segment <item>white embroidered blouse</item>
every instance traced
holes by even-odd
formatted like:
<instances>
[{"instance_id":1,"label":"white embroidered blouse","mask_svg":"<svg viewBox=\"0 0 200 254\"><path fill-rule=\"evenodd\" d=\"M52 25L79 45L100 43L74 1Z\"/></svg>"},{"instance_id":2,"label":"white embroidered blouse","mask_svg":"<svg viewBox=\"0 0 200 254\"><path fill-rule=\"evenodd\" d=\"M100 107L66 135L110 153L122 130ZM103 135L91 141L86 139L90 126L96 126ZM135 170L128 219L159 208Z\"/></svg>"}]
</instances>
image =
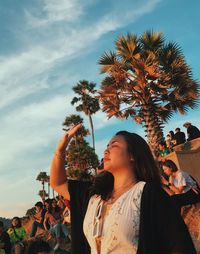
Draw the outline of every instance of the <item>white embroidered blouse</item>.
<instances>
[{"instance_id":1,"label":"white embroidered blouse","mask_svg":"<svg viewBox=\"0 0 200 254\"><path fill-rule=\"evenodd\" d=\"M139 235L140 209L141 198L145 182L140 181L136 184L130 189L126 192L121 195L112 205L108 213L104 218L103 225L102 223L101 238L100 253L103 254L136 254L137 250ZM96 229L95 221L102 208L104 201L101 200L100 196L94 195L90 199L84 221L83 227L85 235L91 248L91 254L98 254L97 246L95 237Z\"/></svg>"}]
</instances>

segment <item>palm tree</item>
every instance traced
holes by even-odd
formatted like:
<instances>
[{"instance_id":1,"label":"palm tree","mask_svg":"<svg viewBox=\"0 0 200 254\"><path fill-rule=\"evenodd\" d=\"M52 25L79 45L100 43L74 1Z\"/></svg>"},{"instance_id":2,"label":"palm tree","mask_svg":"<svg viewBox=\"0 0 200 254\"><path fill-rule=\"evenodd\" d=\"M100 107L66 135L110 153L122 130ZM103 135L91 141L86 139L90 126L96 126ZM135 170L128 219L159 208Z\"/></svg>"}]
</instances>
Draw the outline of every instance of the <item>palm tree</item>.
<instances>
[{"instance_id":1,"label":"palm tree","mask_svg":"<svg viewBox=\"0 0 200 254\"><path fill-rule=\"evenodd\" d=\"M40 181L42 184L42 188L44 194L45 192L45 186L44 186L46 181L47 183L48 181L48 176L46 172L40 172L37 177L36 180ZM44 195L45 197L45 194Z\"/></svg>"},{"instance_id":2,"label":"palm tree","mask_svg":"<svg viewBox=\"0 0 200 254\"><path fill-rule=\"evenodd\" d=\"M45 190L40 190L38 193L38 194L41 198L44 203L46 197L48 197L48 195Z\"/></svg>"},{"instance_id":3,"label":"palm tree","mask_svg":"<svg viewBox=\"0 0 200 254\"><path fill-rule=\"evenodd\" d=\"M93 149L95 149L94 129L93 124L92 118L92 114L96 113L100 108L99 105L98 99L94 96L96 92L95 88L96 84L92 82L89 82L85 80L83 80L78 82L77 85L72 88L75 93L79 95L79 97L74 97L71 102L72 105L79 103L79 105L75 107L78 112L84 112L89 118L90 125L91 129L93 146Z\"/></svg>"},{"instance_id":4,"label":"palm tree","mask_svg":"<svg viewBox=\"0 0 200 254\"><path fill-rule=\"evenodd\" d=\"M192 73L190 68L187 64L180 48L177 44L173 42L165 43L162 33L150 32L143 32L141 37L131 34L124 36L120 36L116 42L116 50L113 52L106 53L100 58L99 63L101 66L101 72L107 74L102 83L99 91L99 99L103 106L103 110L109 118L114 116L122 119L130 117L137 123L142 124L145 130L148 142L154 154L157 154L158 145L163 139L163 130L164 124L172 117L173 113L178 111L182 114L185 114L189 108L194 109L197 105L197 100L199 96L199 83L192 79Z\"/></svg>"}]
</instances>

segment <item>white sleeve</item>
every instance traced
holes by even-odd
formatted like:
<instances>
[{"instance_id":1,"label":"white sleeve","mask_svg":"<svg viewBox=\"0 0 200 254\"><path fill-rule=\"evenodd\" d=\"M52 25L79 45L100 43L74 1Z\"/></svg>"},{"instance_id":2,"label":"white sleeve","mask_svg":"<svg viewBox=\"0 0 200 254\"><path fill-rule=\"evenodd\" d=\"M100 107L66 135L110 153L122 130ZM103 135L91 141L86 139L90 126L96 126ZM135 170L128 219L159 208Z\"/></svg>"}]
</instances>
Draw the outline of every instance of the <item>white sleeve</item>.
<instances>
[{"instance_id":1,"label":"white sleeve","mask_svg":"<svg viewBox=\"0 0 200 254\"><path fill-rule=\"evenodd\" d=\"M180 187L188 185L186 183L186 180L182 173L183 172L179 172L179 173L176 180L177 180L176 187Z\"/></svg>"}]
</instances>

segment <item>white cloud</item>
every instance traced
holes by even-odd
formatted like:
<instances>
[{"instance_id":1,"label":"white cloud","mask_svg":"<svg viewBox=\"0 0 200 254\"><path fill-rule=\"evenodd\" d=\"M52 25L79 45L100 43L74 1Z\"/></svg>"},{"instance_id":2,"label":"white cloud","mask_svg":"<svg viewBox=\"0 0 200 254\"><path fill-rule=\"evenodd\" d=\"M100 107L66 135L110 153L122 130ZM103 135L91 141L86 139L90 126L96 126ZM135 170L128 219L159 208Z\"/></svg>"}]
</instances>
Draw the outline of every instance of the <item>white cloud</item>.
<instances>
[{"instance_id":1,"label":"white cloud","mask_svg":"<svg viewBox=\"0 0 200 254\"><path fill-rule=\"evenodd\" d=\"M56 0L43 0L41 5L40 15L39 16L37 12L37 16L28 11L25 12L28 22L29 25L34 28L39 28L48 26L53 24L54 23L63 21L68 22L73 22L79 18L80 18L83 13L83 6L79 1L75 0L71 1L72 0L59 0L59 2Z\"/></svg>"},{"instance_id":2,"label":"white cloud","mask_svg":"<svg viewBox=\"0 0 200 254\"><path fill-rule=\"evenodd\" d=\"M39 92L44 89L48 89L49 85L46 81L51 74L52 70L59 64L64 61L65 65L68 63L74 58L83 53L83 49L88 48L92 49L95 44L93 43L103 35L120 27L124 26L127 22L131 22L132 17L138 17L152 10L159 1L154 1L149 1L143 5L139 6L138 9L131 11L127 10L127 15L123 15L119 20L119 12L114 11L108 14L106 14L100 19L88 26L84 27L68 28L66 32L66 24L61 22L59 30L55 28L44 30L40 39L32 40L32 35L34 36L35 32L29 35L30 38L26 38L28 44L21 53L15 54L10 57L0 58L1 64L0 82L1 86L1 97L0 108L8 105L12 102L16 101L30 94ZM48 14L48 19L54 21L60 17L60 21L68 16L65 17L62 10L69 9L73 12L72 10L76 10L78 5L81 10L81 3L75 1L72 5L71 1L65 0L60 1L58 6L55 12L55 16L52 16L53 11L52 11L56 3L55 0L44 1L44 8ZM49 28L52 26L49 23ZM38 34L41 28L39 27Z\"/></svg>"},{"instance_id":3,"label":"white cloud","mask_svg":"<svg viewBox=\"0 0 200 254\"><path fill-rule=\"evenodd\" d=\"M5 116L1 124L2 130L0 134L0 141L4 148L1 152L0 169L5 170L9 168L9 162L13 166L12 164L15 160L17 165L22 157L22 162L25 155L27 162L31 162L32 157L27 157L27 153L34 152L35 149L41 149L48 146L55 138L58 134L58 130L61 129L61 124L64 119L65 115L70 114L75 111L73 107L68 103L71 97L70 96L60 95L62 96L57 96L47 101L40 103L33 103L25 107L21 107L15 110L10 114ZM12 161L10 160L12 157Z\"/></svg>"}]
</instances>

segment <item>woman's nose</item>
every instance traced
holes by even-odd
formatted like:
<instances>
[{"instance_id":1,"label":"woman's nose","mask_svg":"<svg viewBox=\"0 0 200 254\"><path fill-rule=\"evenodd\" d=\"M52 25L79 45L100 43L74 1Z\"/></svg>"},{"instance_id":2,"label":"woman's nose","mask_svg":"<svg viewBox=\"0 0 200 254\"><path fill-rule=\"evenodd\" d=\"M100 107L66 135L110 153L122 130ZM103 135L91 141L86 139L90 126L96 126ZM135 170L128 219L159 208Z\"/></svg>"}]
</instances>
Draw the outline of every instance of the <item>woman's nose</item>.
<instances>
[{"instance_id":1,"label":"woman's nose","mask_svg":"<svg viewBox=\"0 0 200 254\"><path fill-rule=\"evenodd\" d=\"M108 154L109 152L109 148L106 148L104 151L104 155Z\"/></svg>"}]
</instances>

